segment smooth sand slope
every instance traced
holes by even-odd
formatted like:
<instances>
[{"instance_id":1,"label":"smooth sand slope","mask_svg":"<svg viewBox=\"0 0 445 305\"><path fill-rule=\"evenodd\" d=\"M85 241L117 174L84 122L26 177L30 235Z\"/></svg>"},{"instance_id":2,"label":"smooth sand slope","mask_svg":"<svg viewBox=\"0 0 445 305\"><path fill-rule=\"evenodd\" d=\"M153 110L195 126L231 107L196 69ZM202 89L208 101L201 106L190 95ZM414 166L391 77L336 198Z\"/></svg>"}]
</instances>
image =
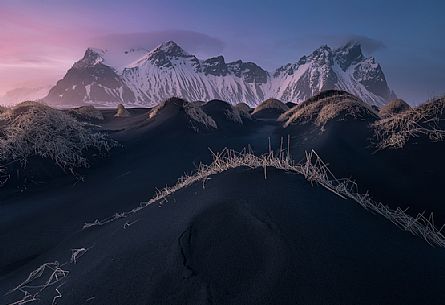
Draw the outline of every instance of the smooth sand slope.
<instances>
[{"instance_id":1,"label":"smooth sand slope","mask_svg":"<svg viewBox=\"0 0 445 305\"><path fill-rule=\"evenodd\" d=\"M50 257L64 261L70 258L72 248L90 248L76 263L64 267L70 272L56 292L53 287L44 291L40 297L44 304L50 304L55 295L61 294L57 304L327 304L440 304L443 296L441 284L445 273L445 250L431 247L422 240L400 230L389 222L364 210L351 201L342 199L318 186L313 186L298 175L269 170L267 181L261 170L237 169L213 177L203 186L199 183L177 192L161 206L153 205L130 217L77 233L51 251Z\"/></svg>"}]
</instances>

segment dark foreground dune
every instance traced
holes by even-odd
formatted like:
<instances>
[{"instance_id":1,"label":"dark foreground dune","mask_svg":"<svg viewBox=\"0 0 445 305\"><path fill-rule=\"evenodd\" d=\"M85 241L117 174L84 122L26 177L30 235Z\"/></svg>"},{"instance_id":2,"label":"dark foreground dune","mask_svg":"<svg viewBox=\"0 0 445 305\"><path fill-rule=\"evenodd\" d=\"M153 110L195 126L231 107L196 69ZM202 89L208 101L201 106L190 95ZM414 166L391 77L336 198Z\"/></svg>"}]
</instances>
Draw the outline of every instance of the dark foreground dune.
<instances>
[{"instance_id":1,"label":"dark foreground dune","mask_svg":"<svg viewBox=\"0 0 445 305\"><path fill-rule=\"evenodd\" d=\"M442 282L445 278L445 250L431 247L422 240L402 231L387 221L364 210L353 202L341 198L317 186L313 186L298 175L269 170L265 181L262 170L237 169L214 177L203 186L199 183L178 192L161 205L153 205L130 217L77 233L40 259L69 261L72 248L90 248L77 261L64 267L69 273L60 283L43 291L39 298L42 304L50 304L57 294L57 304L378 304L440 304L443 300ZM2 288L11 288L27 275L23 273L10 278L7 285L3 282ZM20 293L12 293L7 299L21 298Z\"/></svg>"}]
</instances>

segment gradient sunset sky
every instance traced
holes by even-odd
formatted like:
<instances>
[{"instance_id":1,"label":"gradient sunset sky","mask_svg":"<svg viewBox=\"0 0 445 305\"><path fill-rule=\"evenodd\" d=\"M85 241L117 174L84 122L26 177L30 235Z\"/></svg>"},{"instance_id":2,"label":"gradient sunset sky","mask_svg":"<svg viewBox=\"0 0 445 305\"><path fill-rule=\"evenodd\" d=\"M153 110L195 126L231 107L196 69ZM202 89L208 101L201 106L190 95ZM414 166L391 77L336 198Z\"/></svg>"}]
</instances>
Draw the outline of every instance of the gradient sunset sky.
<instances>
[{"instance_id":1,"label":"gradient sunset sky","mask_svg":"<svg viewBox=\"0 0 445 305\"><path fill-rule=\"evenodd\" d=\"M365 54L375 56L382 66L390 86L401 97L413 104L417 104L432 96L445 94L445 1L393 1L389 0L357 1L263 1L157 0L144 1L80 0L0 0L0 95L13 88L47 86L55 83L75 61L81 58L87 47L119 48L143 47L149 49L164 41L173 40L181 45L189 52L201 57L224 55L227 60L241 59L255 62L270 72L287 62L293 62L323 44L336 47L350 40L358 40L362 43Z\"/></svg>"}]
</instances>

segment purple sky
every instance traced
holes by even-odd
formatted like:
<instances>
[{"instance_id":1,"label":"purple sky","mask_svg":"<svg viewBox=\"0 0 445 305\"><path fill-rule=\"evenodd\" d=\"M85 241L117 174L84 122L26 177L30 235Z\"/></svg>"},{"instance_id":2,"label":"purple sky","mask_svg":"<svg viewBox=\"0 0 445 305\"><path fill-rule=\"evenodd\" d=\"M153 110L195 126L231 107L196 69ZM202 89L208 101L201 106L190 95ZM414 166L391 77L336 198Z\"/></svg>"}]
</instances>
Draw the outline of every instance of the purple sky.
<instances>
[{"instance_id":1,"label":"purple sky","mask_svg":"<svg viewBox=\"0 0 445 305\"><path fill-rule=\"evenodd\" d=\"M0 5L0 96L7 90L19 87L34 87L54 84L77 59L81 58L86 47L121 48L140 47L151 48L163 41L174 40L191 53L204 57L223 54L227 60L243 59L253 61L270 71L285 63L293 61L323 44L337 46L351 39L362 41L366 55L373 55L381 63L390 85L398 95L416 105L427 98L445 93L445 20L443 16L445 1L381 1L290 1L244 1L164 0L138 1L34 0L3 0Z\"/></svg>"}]
</instances>

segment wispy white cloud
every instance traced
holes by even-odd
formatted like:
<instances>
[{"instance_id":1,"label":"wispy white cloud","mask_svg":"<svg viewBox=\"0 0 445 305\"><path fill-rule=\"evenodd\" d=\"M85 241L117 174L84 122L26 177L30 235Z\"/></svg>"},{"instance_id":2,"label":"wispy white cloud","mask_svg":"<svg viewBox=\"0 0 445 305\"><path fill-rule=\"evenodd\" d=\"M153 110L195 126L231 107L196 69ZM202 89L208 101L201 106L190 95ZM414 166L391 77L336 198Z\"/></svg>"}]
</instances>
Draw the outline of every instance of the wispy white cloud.
<instances>
[{"instance_id":1,"label":"wispy white cloud","mask_svg":"<svg viewBox=\"0 0 445 305\"><path fill-rule=\"evenodd\" d=\"M93 37L89 40L89 44L93 46L108 49L116 49L143 48L149 50L166 41L172 40L179 44L187 51L194 54L213 55L221 53L225 47L225 43L219 39L199 32L173 29L171 30L147 32L127 33L115 33Z\"/></svg>"}]
</instances>

